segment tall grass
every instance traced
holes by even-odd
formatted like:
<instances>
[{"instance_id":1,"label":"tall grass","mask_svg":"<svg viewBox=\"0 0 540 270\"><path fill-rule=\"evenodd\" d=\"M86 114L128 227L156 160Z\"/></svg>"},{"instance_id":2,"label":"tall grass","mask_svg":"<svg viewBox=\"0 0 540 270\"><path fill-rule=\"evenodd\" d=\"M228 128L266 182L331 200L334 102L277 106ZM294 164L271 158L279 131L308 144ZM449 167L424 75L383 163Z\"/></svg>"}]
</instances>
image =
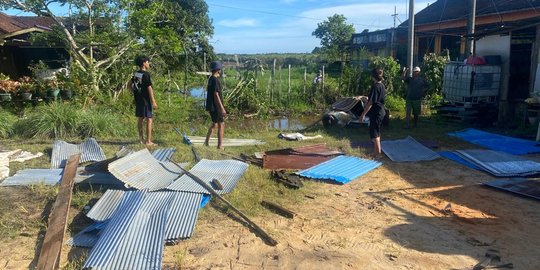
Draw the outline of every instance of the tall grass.
<instances>
[{"instance_id":1,"label":"tall grass","mask_svg":"<svg viewBox=\"0 0 540 270\"><path fill-rule=\"evenodd\" d=\"M0 120L1 118L0 125L0 138L7 138L11 133L13 129L13 124L17 121L17 117L12 114L1 109L0 110Z\"/></svg>"},{"instance_id":2,"label":"tall grass","mask_svg":"<svg viewBox=\"0 0 540 270\"><path fill-rule=\"evenodd\" d=\"M129 130L124 120L126 116L102 107L94 107L87 109L80 108L80 105L67 103L55 102L37 107L22 118L14 125L14 133L24 138L64 138L85 137L98 136L102 137L121 136L128 134Z\"/></svg>"}]
</instances>

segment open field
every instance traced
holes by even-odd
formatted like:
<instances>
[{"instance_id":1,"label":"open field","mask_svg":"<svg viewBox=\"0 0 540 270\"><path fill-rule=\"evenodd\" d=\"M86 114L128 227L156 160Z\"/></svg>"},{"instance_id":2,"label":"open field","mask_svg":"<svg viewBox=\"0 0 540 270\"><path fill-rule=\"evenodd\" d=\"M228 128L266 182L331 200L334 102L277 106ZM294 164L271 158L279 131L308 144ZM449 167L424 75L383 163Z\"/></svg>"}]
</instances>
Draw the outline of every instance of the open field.
<instances>
[{"instance_id":1,"label":"open field","mask_svg":"<svg viewBox=\"0 0 540 270\"><path fill-rule=\"evenodd\" d=\"M515 269L538 269L540 258L537 248L540 244L540 209L536 201L487 188L478 184L494 177L445 159L412 163L396 163L383 156L382 166L345 185L338 185L306 180L305 186L297 190L290 189L272 180L269 172L251 165L235 190L224 197L251 218L280 243L274 247L266 245L258 236L247 228L242 220L215 199L201 211L193 237L172 246L166 246L163 261L164 269L470 269L481 260L488 249L499 250L502 263L513 263ZM33 186L29 187L0 187L0 269L31 269L35 267L46 228L47 218L57 191L54 187ZM226 153L234 155L325 142L328 146L359 157L367 157L368 150L350 148L351 140L368 140L367 128L323 130L319 125L305 135L323 134L324 139L302 142L290 142L277 139L278 129L249 127L245 130L226 130L226 137L242 136L265 140L267 145L227 148ZM390 126L383 130L382 139L400 139L410 135L417 139L436 140L440 150L468 149L476 147L445 134L450 131L464 129L461 125L426 119L415 129L403 130L403 120L393 119ZM84 207L95 202L108 187L75 186L66 238L77 233L91 222L83 214ZM48 168L52 141L4 140L0 142L2 150L18 148L28 151L43 151L45 156L23 163L10 163L11 174L22 168ZM168 126L161 126L157 123L156 141L163 147L176 147L175 161L194 161L191 151ZM80 269L89 250L64 246L62 264L64 269ZM122 138L102 140L96 138L108 157L112 156L121 144L127 144L138 150L135 138ZM287 219L268 211L259 204L261 200L273 201L297 213L295 219ZM197 146L200 156L209 159L225 159L217 150ZM206 125L191 127L197 135L203 135ZM540 155L528 155L530 159L540 160Z\"/></svg>"}]
</instances>

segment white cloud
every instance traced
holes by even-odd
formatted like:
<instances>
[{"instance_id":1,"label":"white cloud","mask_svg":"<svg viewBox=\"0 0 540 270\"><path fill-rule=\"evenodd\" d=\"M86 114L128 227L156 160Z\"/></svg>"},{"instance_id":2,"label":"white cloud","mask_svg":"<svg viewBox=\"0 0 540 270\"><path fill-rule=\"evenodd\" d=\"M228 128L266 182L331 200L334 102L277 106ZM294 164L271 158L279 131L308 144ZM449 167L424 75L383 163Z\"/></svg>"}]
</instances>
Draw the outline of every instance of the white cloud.
<instances>
[{"instance_id":1,"label":"white cloud","mask_svg":"<svg viewBox=\"0 0 540 270\"><path fill-rule=\"evenodd\" d=\"M222 20L217 23L221 26L233 28L248 27L256 27L258 24L256 20L255 19L247 18L239 18L241 19L227 20Z\"/></svg>"}]
</instances>

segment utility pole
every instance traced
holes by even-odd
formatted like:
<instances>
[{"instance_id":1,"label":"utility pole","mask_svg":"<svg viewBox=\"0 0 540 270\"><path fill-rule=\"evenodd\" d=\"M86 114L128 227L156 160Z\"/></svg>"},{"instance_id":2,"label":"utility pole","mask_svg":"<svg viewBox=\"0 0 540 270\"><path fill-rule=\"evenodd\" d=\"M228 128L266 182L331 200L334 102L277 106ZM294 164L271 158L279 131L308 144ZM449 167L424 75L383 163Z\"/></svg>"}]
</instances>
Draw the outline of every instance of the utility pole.
<instances>
[{"instance_id":1,"label":"utility pole","mask_svg":"<svg viewBox=\"0 0 540 270\"><path fill-rule=\"evenodd\" d=\"M409 69L409 76L412 76L412 73L414 61L413 56L414 58L414 0L409 0L409 14L408 39L407 60L407 65Z\"/></svg>"},{"instance_id":2,"label":"utility pole","mask_svg":"<svg viewBox=\"0 0 540 270\"><path fill-rule=\"evenodd\" d=\"M476 4L476 0L470 0L469 4L470 12L468 18L467 24L468 28L466 41L465 54L465 58L474 55L474 37L473 35L475 31L475 24Z\"/></svg>"},{"instance_id":3,"label":"utility pole","mask_svg":"<svg viewBox=\"0 0 540 270\"><path fill-rule=\"evenodd\" d=\"M393 57L395 57L394 48L395 41L396 27L396 23L397 15L396 5L394 8L394 14L391 15L393 18L394 25L393 26L391 34L390 49L390 55Z\"/></svg>"}]
</instances>

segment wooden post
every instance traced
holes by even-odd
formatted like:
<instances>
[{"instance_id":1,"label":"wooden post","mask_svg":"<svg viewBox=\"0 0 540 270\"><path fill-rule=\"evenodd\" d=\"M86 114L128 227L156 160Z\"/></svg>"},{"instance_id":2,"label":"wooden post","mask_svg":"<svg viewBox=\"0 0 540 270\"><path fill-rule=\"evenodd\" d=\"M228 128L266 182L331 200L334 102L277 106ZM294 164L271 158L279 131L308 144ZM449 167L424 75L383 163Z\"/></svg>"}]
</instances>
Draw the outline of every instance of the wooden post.
<instances>
[{"instance_id":1,"label":"wooden post","mask_svg":"<svg viewBox=\"0 0 540 270\"><path fill-rule=\"evenodd\" d=\"M279 74L279 99L282 100L282 78L281 65L280 65L278 70Z\"/></svg>"},{"instance_id":2,"label":"wooden post","mask_svg":"<svg viewBox=\"0 0 540 270\"><path fill-rule=\"evenodd\" d=\"M255 94L256 93L257 93L258 75L258 66L256 63L255 68L255 72L254 70L255 74L254 89Z\"/></svg>"},{"instance_id":3,"label":"wooden post","mask_svg":"<svg viewBox=\"0 0 540 270\"><path fill-rule=\"evenodd\" d=\"M77 168L79 164L80 154L70 156L67 162L62 177L61 183L59 187L58 194L48 221L48 225L41 249L36 269L43 270L58 269L60 261L64 234L67 226L67 222L72 194L72 191Z\"/></svg>"},{"instance_id":4,"label":"wooden post","mask_svg":"<svg viewBox=\"0 0 540 270\"><path fill-rule=\"evenodd\" d=\"M305 96L306 91L307 79L307 68L304 68L304 74L303 89L303 93Z\"/></svg>"},{"instance_id":5,"label":"wooden post","mask_svg":"<svg viewBox=\"0 0 540 270\"><path fill-rule=\"evenodd\" d=\"M271 77L271 99L272 101L274 97L275 81L275 74L276 64L276 60L274 57L272 70Z\"/></svg>"},{"instance_id":6,"label":"wooden post","mask_svg":"<svg viewBox=\"0 0 540 270\"><path fill-rule=\"evenodd\" d=\"M322 69L322 78L321 82L322 92L324 95L324 88L326 75L325 74L325 67L323 64Z\"/></svg>"},{"instance_id":7,"label":"wooden post","mask_svg":"<svg viewBox=\"0 0 540 270\"><path fill-rule=\"evenodd\" d=\"M291 89L291 66L289 63L288 68L288 98L290 101Z\"/></svg>"}]
</instances>

